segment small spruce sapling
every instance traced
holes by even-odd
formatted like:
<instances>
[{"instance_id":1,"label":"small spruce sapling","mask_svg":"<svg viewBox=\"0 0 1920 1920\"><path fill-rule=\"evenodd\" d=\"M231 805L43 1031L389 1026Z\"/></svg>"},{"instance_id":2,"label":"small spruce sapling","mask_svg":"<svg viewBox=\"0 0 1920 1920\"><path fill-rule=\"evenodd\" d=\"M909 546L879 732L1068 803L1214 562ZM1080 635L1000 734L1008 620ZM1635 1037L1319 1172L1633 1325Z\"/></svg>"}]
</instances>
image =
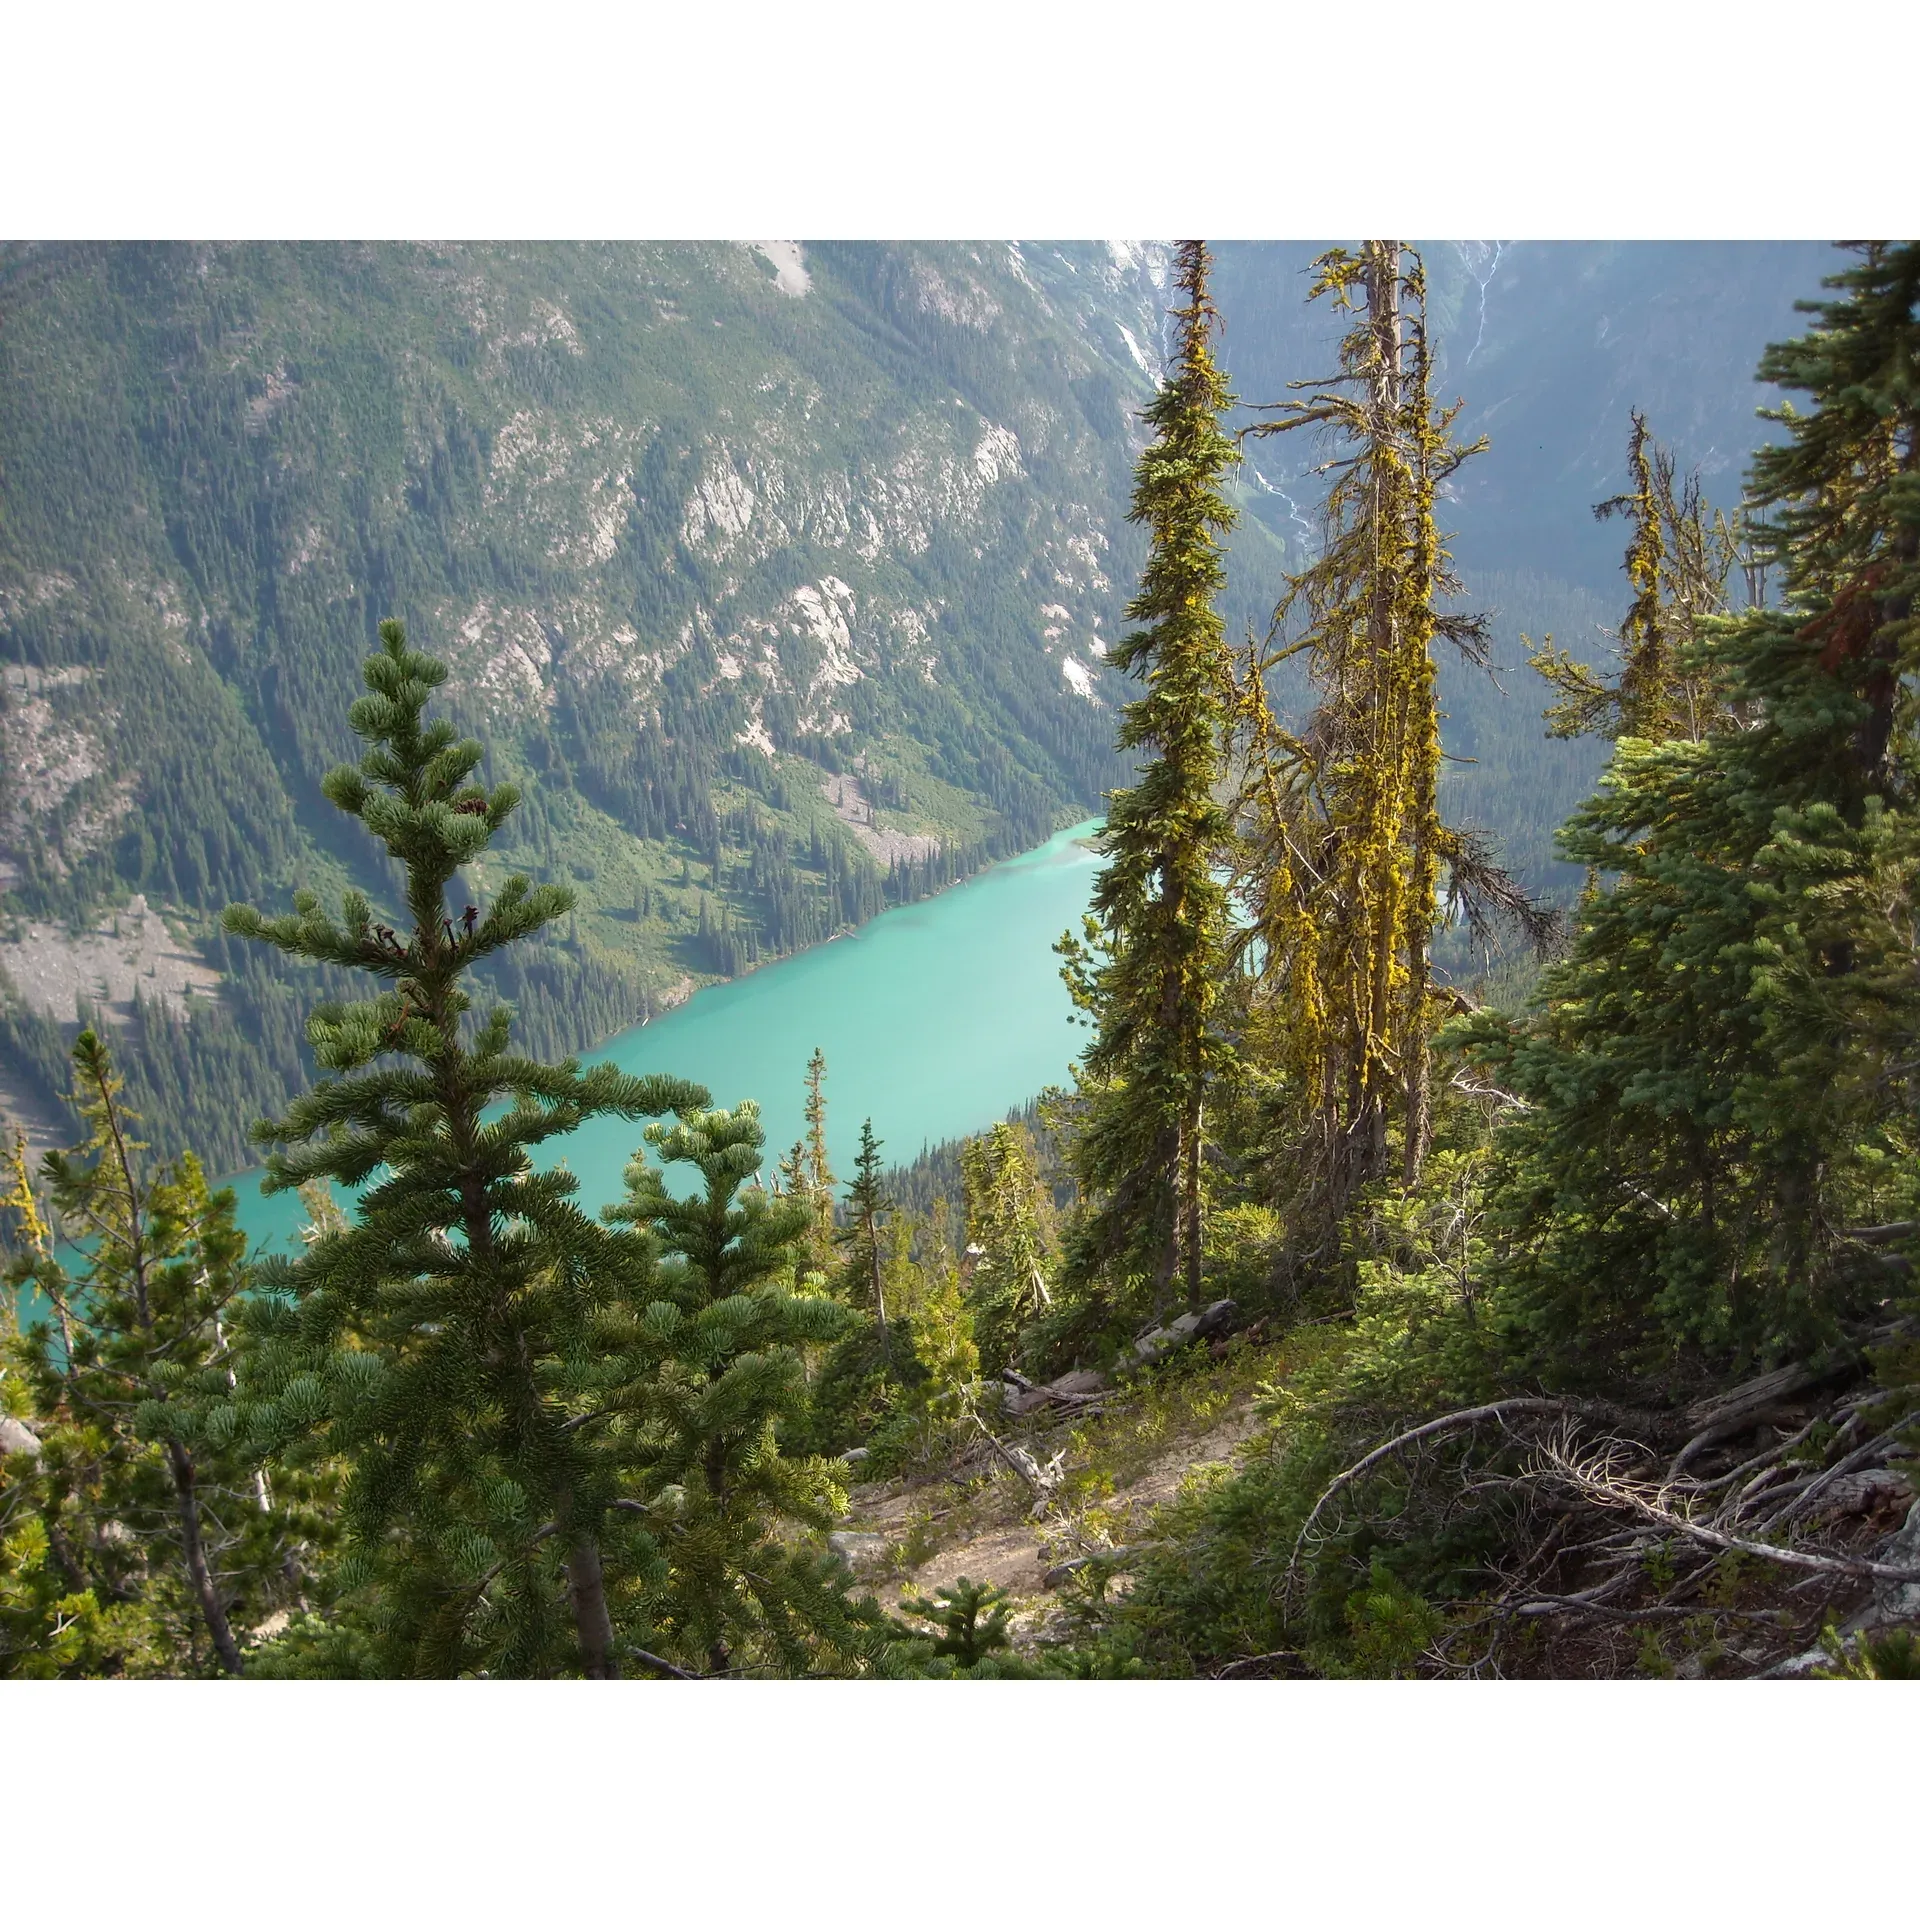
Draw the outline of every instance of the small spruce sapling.
<instances>
[{"instance_id":1,"label":"small spruce sapling","mask_svg":"<svg viewBox=\"0 0 1920 1920\"><path fill-rule=\"evenodd\" d=\"M760 1655L787 1673L807 1672L828 1651L856 1659L874 1615L847 1602L844 1572L829 1556L779 1541L774 1530L782 1520L822 1530L845 1502L835 1471L823 1460L783 1455L778 1430L806 1411L803 1347L837 1340L852 1322L846 1307L794 1291L795 1262L810 1227L807 1203L746 1186L761 1166L764 1137L754 1102L733 1109L685 1113L674 1127L650 1126L645 1136L665 1168L689 1167L700 1175L700 1190L684 1200L669 1193L662 1171L636 1152L624 1173L628 1199L603 1211L647 1281L648 1299L621 1327L631 1385L612 1400L622 1481L637 1494L615 1504L638 1525L640 1558L652 1568L634 1596L649 1651L725 1673Z\"/></svg>"},{"instance_id":2,"label":"small spruce sapling","mask_svg":"<svg viewBox=\"0 0 1920 1920\"><path fill-rule=\"evenodd\" d=\"M920 1595L902 1602L902 1613L928 1626L908 1628L907 1657L938 1674L975 1668L985 1657L1009 1647L1011 1610L1004 1592L990 1583L978 1583L963 1575L954 1586L939 1588L933 1597Z\"/></svg>"}]
</instances>

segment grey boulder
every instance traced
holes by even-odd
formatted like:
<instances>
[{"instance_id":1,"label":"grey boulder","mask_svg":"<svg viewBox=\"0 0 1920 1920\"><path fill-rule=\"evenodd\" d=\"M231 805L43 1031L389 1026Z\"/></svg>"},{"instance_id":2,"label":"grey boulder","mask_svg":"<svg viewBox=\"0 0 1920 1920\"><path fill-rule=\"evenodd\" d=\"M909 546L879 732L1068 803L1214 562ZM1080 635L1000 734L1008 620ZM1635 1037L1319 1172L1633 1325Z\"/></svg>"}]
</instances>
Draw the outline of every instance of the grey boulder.
<instances>
[{"instance_id":1,"label":"grey boulder","mask_svg":"<svg viewBox=\"0 0 1920 1920\"><path fill-rule=\"evenodd\" d=\"M883 1558L887 1550L888 1542L884 1536L870 1532L836 1531L828 1534L827 1549L851 1571L858 1573Z\"/></svg>"}]
</instances>

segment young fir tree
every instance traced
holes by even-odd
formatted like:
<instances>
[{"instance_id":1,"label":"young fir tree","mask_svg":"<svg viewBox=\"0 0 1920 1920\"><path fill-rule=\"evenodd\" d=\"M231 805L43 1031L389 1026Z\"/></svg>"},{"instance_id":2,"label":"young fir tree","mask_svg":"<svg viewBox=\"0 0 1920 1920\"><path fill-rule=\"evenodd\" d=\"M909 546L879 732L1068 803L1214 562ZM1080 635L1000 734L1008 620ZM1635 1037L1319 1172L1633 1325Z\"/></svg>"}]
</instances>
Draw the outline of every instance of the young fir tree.
<instances>
[{"instance_id":1,"label":"young fir tree","mask_svg":"<svg viewBox=\"0 0 1920 1920\"><path fill-rule=\"evenodd\" d=\"M571 1199L577 1183L566 1171L535 1171L529 1151L604 1113L630 1118L705 1107L705 1089L679 1080L536 1062L509 1051L509 1012L473 1022L464 981L476 963L562 917L573 904L567 889L510 878L484 911L449 894L460 872L480 858L519 802L515 789L475 782L484 749L424 711L447 668L408 646L401 623L386 621L349 721L369 745L359 768L337 767L322 784L333 805L362 823L399 866L407 911L398 930L377 920L365 896L348 891L337 923L309 891L295 895L294 913L268 921L250 907L229 908L226 929L388 984L378 997L317 1007L306 1032L327 1077L257 1134L271 1148L265 1191L293 1190L322 1177L360 1189L353 1226L315 1237L250 1312L265 1351L241 1380L254 1434L269 1447L318 1434L351 1468L343 1509L353 1547L342 1580L376 1590L378 1636L389 1671L618 1674L602 1549L618 1488L596 1419L609 1393L629 1386L626 1357L604 1349L600 1325L647 1281Z\"/></svg>"},{"instance_id":2,"label":"young fir tree","mask_svg":"<svg viewBox=\"0 0 1920 1920\"><path fill-rule=\"evenodd\" d=\"M1020 1330L1054 1305L1050 1280L1058 1260L1059 1234L1052 1198L1041 1181L1032 1134L1020 1123L1000 1122L986 1135L969 1139L962 1148L961 1165L967 1239L973 1261L970 1300L978 1340L995 1368L1011 1362Z\"/></svg>"},{"instance_id":3,"label":"young fir tree","mask_svg":"<svg viewBox=\"0 0 1920 1920\"><path fill-rule=\"evenodd\" d=\"M1341 1224L1361 1188L1388 1173L1391 1131L1398 1126L1404 1180L1416 1180L1431 1137L1430 1041L1443 1007L1433 988L1430 953L1442 875L1478 931L1496 910L1516 914L1536 937L1545 925L1472 834L1449 828L1438 813L1439 728L1435 644L1443 640L1484 664L1484 617L1440 610L1460 589L1435 516L1441 486L1484 442L1461 446L1450 435L1458 410L1434 405L1423 268L1397 241L1373 241L1322 256L1312 293L1356 314L1331 381L1294 383L1308 393L1252 432L1326 431L1335 438L1321 558L1290 582L1264 649L1250 644L1236 699L1245 752L1237 811L1236 879L1246 911L1233 952L1252 971L1250 1041L1254 1055L1274 1070L1304 1125L1282 1123L1280 1159L1294 1184L1300 1261L1324 1265L1337 1257ZM1269 699L1268 675L1303 654L1318 704L1299 734L1282 724Z\"/></svg>"},{"instance_id":4,"label":"young fir tree","mask_svg":"<svg viewBox=\"0 0 1920 1920\"><path fill-rule=\"evenodd\" d=\"M25 1138L17 1134L7 1158L7 1189L0 1201L10 1216L10 1252L0 1304L0 1679L163 1673L179 1670L166 1634L157 1630L141 1580L98 1578L92 1569L95 1552L121 1531L115 1478L102 1471L100 1434L82 1427L70 1407L42 1408L30 1380L40 1369L18 1321L14 1291L54 1282L53 1310L60 1304L52 1229L27 1170Z\"/></svg>"},{"instance_id":5,"label":"young fir tree","mask_svg":"<svg viewBox=\"0 0 1920 1920\"><path fill-rule=\"evenodd\" d=\"M777 1189L805 1202L808 1210L808 1231L802 1250L802 1270L827 1275L835 1269L834 1180L826 1142L825 1056L817 1047L810 1057L805 1074L804 1139L795 1142L790 1154L778 1160Z\"/></svg>"},{"instance_id":6,"label":"young fir tree","mask_svg":"<svg viewBox=\"0 0 1920 1920\"><path fill-rule=\"evenodd\" d=\"M1150 530L1150 555L1127 618L1139 623L1114 649L1110 663L1144 683L1123 713L1117 744L1148 756L1136 786L1110 795L1102 845L1109 859L1095 883L1084 945L1070 934L1060 944L1071 991L1096 1024L1080 1073L1086 1113L1075 1151L1076 1172L1090 1203L1075 1250L1076 1277L1148 1275L1157 1306L1165 1307L1181 1274L1190 1304L1200 1303L1205 1151L1209 1102L1234 1069L1235 1053L1218 1020L1229 933L1228 897L1217 872L1229 843L1229 822L1215 794L1224 770L1232 669L1216 601L1225 581L1221 538L1236 521L1222 484L1241 456L1220 422L1234 401L1212 352L1217 315L1207 289L1209 257L1202 242L1179 245L1173 362L1146 416L1155 436L1140 456L1130 517Z\"/></svg>"},{"instance_id":7,"label":"young fir tree","mask_svg":"<svg viewBox=\"0 0 1920 1920\"><path fill-rule=\"evenodd\" d=\"M904 1210L895 1210L888 1220L882 1267L883 1289L892 1320L911 1325L923 1306L926 1289L926 1277L915 1253L919 1230L913 1216Z\"/></svg>"},{"instance_id":8,"label":"young fir tree","mask_svg":"<svg viewBox=\"0 0 1920 1920\"><path fill-rule=\"evenodd\" d=\"M806 1410L802 1348L838 1339L851 1323L844 1306L794 1291L795 1267L810 1225L807 1205L744 1185L759 1170L764 1137L753 1102L731 1111L687 1112L674 1127L650 1126L645 1134L664 1166L697 1170L702 1189L683 1201L668 1194L661 1171L636 1152L624 1173L629 1199L603 1211L646 1279L646 1300L621 1322L621 1337L635 1361L632 1387L610 1401L609 1443L628 1493L615 1503L620 1514L633 1517L647 1549L632 1599L654 1655L724 1673L765 1659L789 1674L817 1668L824 1656L858 1659L877 1616L847 1600L845 1575L831 1559L776 1537L780 1522L823 1528L843 1501L827 1462L783 1456L778 1433Z\"/></svg>"},{"instance_id":9,"label":"young fir tree","mask_svg":"<svg viewBox=\"0 0 1920 1920\"><path fill-rule=\"evenodd\" d=\"M1888 1212L1913 1218L1916 1129L1910 1043L1916 1020L1916 740L1898 687L1916 663L1914 594L1920 575L1920 246L1869 246L1802 339L1768 350L1762 373L1813 398L1813 412L1780 412L1790 438L1755 457L1750 494L1773 518L1764 535L1785 587L1785 604L1706 625L1707 663L1740 721L1697 740L1622 737L1601 789L1561 836L1566 852L1616 880L1586 899L1570 957L1546 975L1530 1025L1476 1015L1464 1043L1531 1104L1504 1132L1494 1211L1509 1249L1502 1298L1536 1365L1564 1376L1656 1361L1688 1348L1734 1362L1812 1345L1876 1305L1895 1273L1881 1249Z\"/></svg>"},{"instance_id":10,"label":"young fir tree","mask_svg":"<svg viewBox=\"0 0 1920 1920\"><path fill-rule=\"evenodd\" d=\"M906 1640L896 1651L895 1667L900 1673L923 1671L930 1677L946 1677L955 1671L969 1671L990 1655L1010 1648L1012 1611L1004 1591L962 1576L955 1586L938 1588L933 1596L918 1595L903 1602L900 1611L911 1620L927 1624L909 1627Z\"/></svg>"},{"instance_id":11,"label":"young fir tree","mask_svg":"<svg viewBox=\"0 0 1920 1920\"><path fill-rule=\"evenodd\" d=\"M809 1059L806 1075L807 1094L804 1108L807 1197L811 1214L808 1248L814 1269L823 1273L832 1271L834 1246L834 1177L827 1148L825 1083L826 1063L823 1051L816 1047Z\"/></svg>"},{"instance_id":12,"label":"young fir tree","mask_svg":"<svg viewBox=\"0 0 1920 1920\"><path fill-rule=\"evenodd\" d=\"M914 1353L927 1375L921 1394L932 1430L958 1418L965 1410L967 1390L981 1373L980 1357L975 1338L975 1322L953 1253L946 1199L936 1199L927 1227L922 1295L914 1321Z\"/></svg>"},{"instance_id":13,"label":"young fir tree","mask_svg":"<svg viewBox=\"0 0 1920 1920\"><path fill-rule=\"evenodd\" d=\"M860 1148L855 1160L855 1176L848 1186L846 1200L847 1222L838 1235L844 1250L844 1285L849 1297L871 1309L878 1329L884 1363L891 1369L893 1359L886 1290L886 1267L881 1238L881 1221L890 1209L881 1179L880 1146L868 1117L862 1124Z\"/></svg>"},{"instance_id":14,"label":"young fir tree","mask_svg":"<svg viewBox=\"0 0 1920 1920\"><path fill-rule=\"evenodd\" d=\"M227 1385L231 1357L227 1323L250 1276L231 1189L211 1192L194 1156L151 1170L105 1044L88 1028L73 1046L74 1104L89 1133L81 1147L44 1156L48 1213L85 1253L73 1272L56 1261L20 1155L7 1204L23 1229L12 1277L37 1286L51 1311L32 1334L15 1337L10 1352L44 1426L36 1491L43 1540L69 1600L91 1595L90 1632L115 1603L138 1598L150 1618L146 1659L175 1672L242 1671L241 1631L304 1595L294 1548L298 1516L276 1501L263 1472L243 1461L230 1415L207 1415L195 1388ZM118 1671L135 1650L124 1633L99 1636Z\"/></svg>"}]
</instances>

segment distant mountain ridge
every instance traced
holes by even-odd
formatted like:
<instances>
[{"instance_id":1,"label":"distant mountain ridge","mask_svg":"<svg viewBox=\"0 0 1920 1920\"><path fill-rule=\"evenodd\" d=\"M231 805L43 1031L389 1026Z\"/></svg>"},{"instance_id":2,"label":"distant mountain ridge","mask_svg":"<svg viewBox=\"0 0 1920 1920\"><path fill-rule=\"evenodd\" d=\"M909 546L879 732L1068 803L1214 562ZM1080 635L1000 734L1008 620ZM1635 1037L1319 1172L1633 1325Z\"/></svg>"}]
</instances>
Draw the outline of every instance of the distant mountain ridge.
<instances>
[{"instance_id":1,"label":"distant mountain ridge","mask_svg":"<svg viewBox=\"0 0 1920 1920\"><path fill-rule=\"evenodd\" d=\"M1629 408L1637 405L1719 504L1735 505L1749 455L1775 431L1755 415L1780 397L1754 380L1763 347L1805 330L1794 301L1819 298L1821 278L1843 264L1831 245L1817 242L1442 242L1419 243L1428 272L1440 398L1465 400L1458 429L1468 439L1488 434L1490 450L1461 471L1451 520L1463 561L1472 571L1529 570L1605 594L1616 590L1620 557L1617 528L1595 524L1590 507L1624 480ZM1282 401L1288 381L1331 370L1339 320L1326 301L1305 305L1310 265L1322 243L1226 243L1218 250L1217 297L1229 320L1223 355L1244 405ZM1286 486L1311 463L1307 452L1267 440L1256 464ZM1282 533L1297 522L1275 496L1256 486L1264 521Z\"/></svg>"}]
</instances>

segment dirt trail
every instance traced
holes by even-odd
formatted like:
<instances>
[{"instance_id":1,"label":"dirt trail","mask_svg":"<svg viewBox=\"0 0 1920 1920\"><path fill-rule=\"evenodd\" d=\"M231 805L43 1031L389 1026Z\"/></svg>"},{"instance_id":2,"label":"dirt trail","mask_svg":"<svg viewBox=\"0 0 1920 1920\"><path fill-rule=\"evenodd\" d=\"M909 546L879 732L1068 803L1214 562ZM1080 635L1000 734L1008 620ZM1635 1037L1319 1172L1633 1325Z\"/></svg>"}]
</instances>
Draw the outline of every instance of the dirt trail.
<instances>
[{"instance_id":1,"label":"dirt trail","mask_svg":"<svg viewBox=\"0 0 1920 1920\"><path fill-rule=\"evenodd\" d=\"M1125 1544L1145 1536L1155 1510L1172 1500L1194 1470L1226 1461L1260 1424L1245 1392L1200 1430L1169 1434L1163 1446L1134 1454L1111 1492L1086 1499L1067 1498L1059 1511L1033 1521L1027 1490L1003 1469L986 1482L962 1486L941 1479L915 1488L887 1481L854 1488L846 1527L882 1536L895 1550L892 1568L870 1581L868 1589L892 1610L912 1592L929 1593L965 1578L1001 1587L1015 1603L1013 1629L1016 1645L1045 1640L1047 1619L1060 1601L1042 1585L1050 1566L1096 1547ZM1067 1430L1037 1426L1020 1441L1043 1460L1067 1445Z\"/></svg>"}]
</instances>

